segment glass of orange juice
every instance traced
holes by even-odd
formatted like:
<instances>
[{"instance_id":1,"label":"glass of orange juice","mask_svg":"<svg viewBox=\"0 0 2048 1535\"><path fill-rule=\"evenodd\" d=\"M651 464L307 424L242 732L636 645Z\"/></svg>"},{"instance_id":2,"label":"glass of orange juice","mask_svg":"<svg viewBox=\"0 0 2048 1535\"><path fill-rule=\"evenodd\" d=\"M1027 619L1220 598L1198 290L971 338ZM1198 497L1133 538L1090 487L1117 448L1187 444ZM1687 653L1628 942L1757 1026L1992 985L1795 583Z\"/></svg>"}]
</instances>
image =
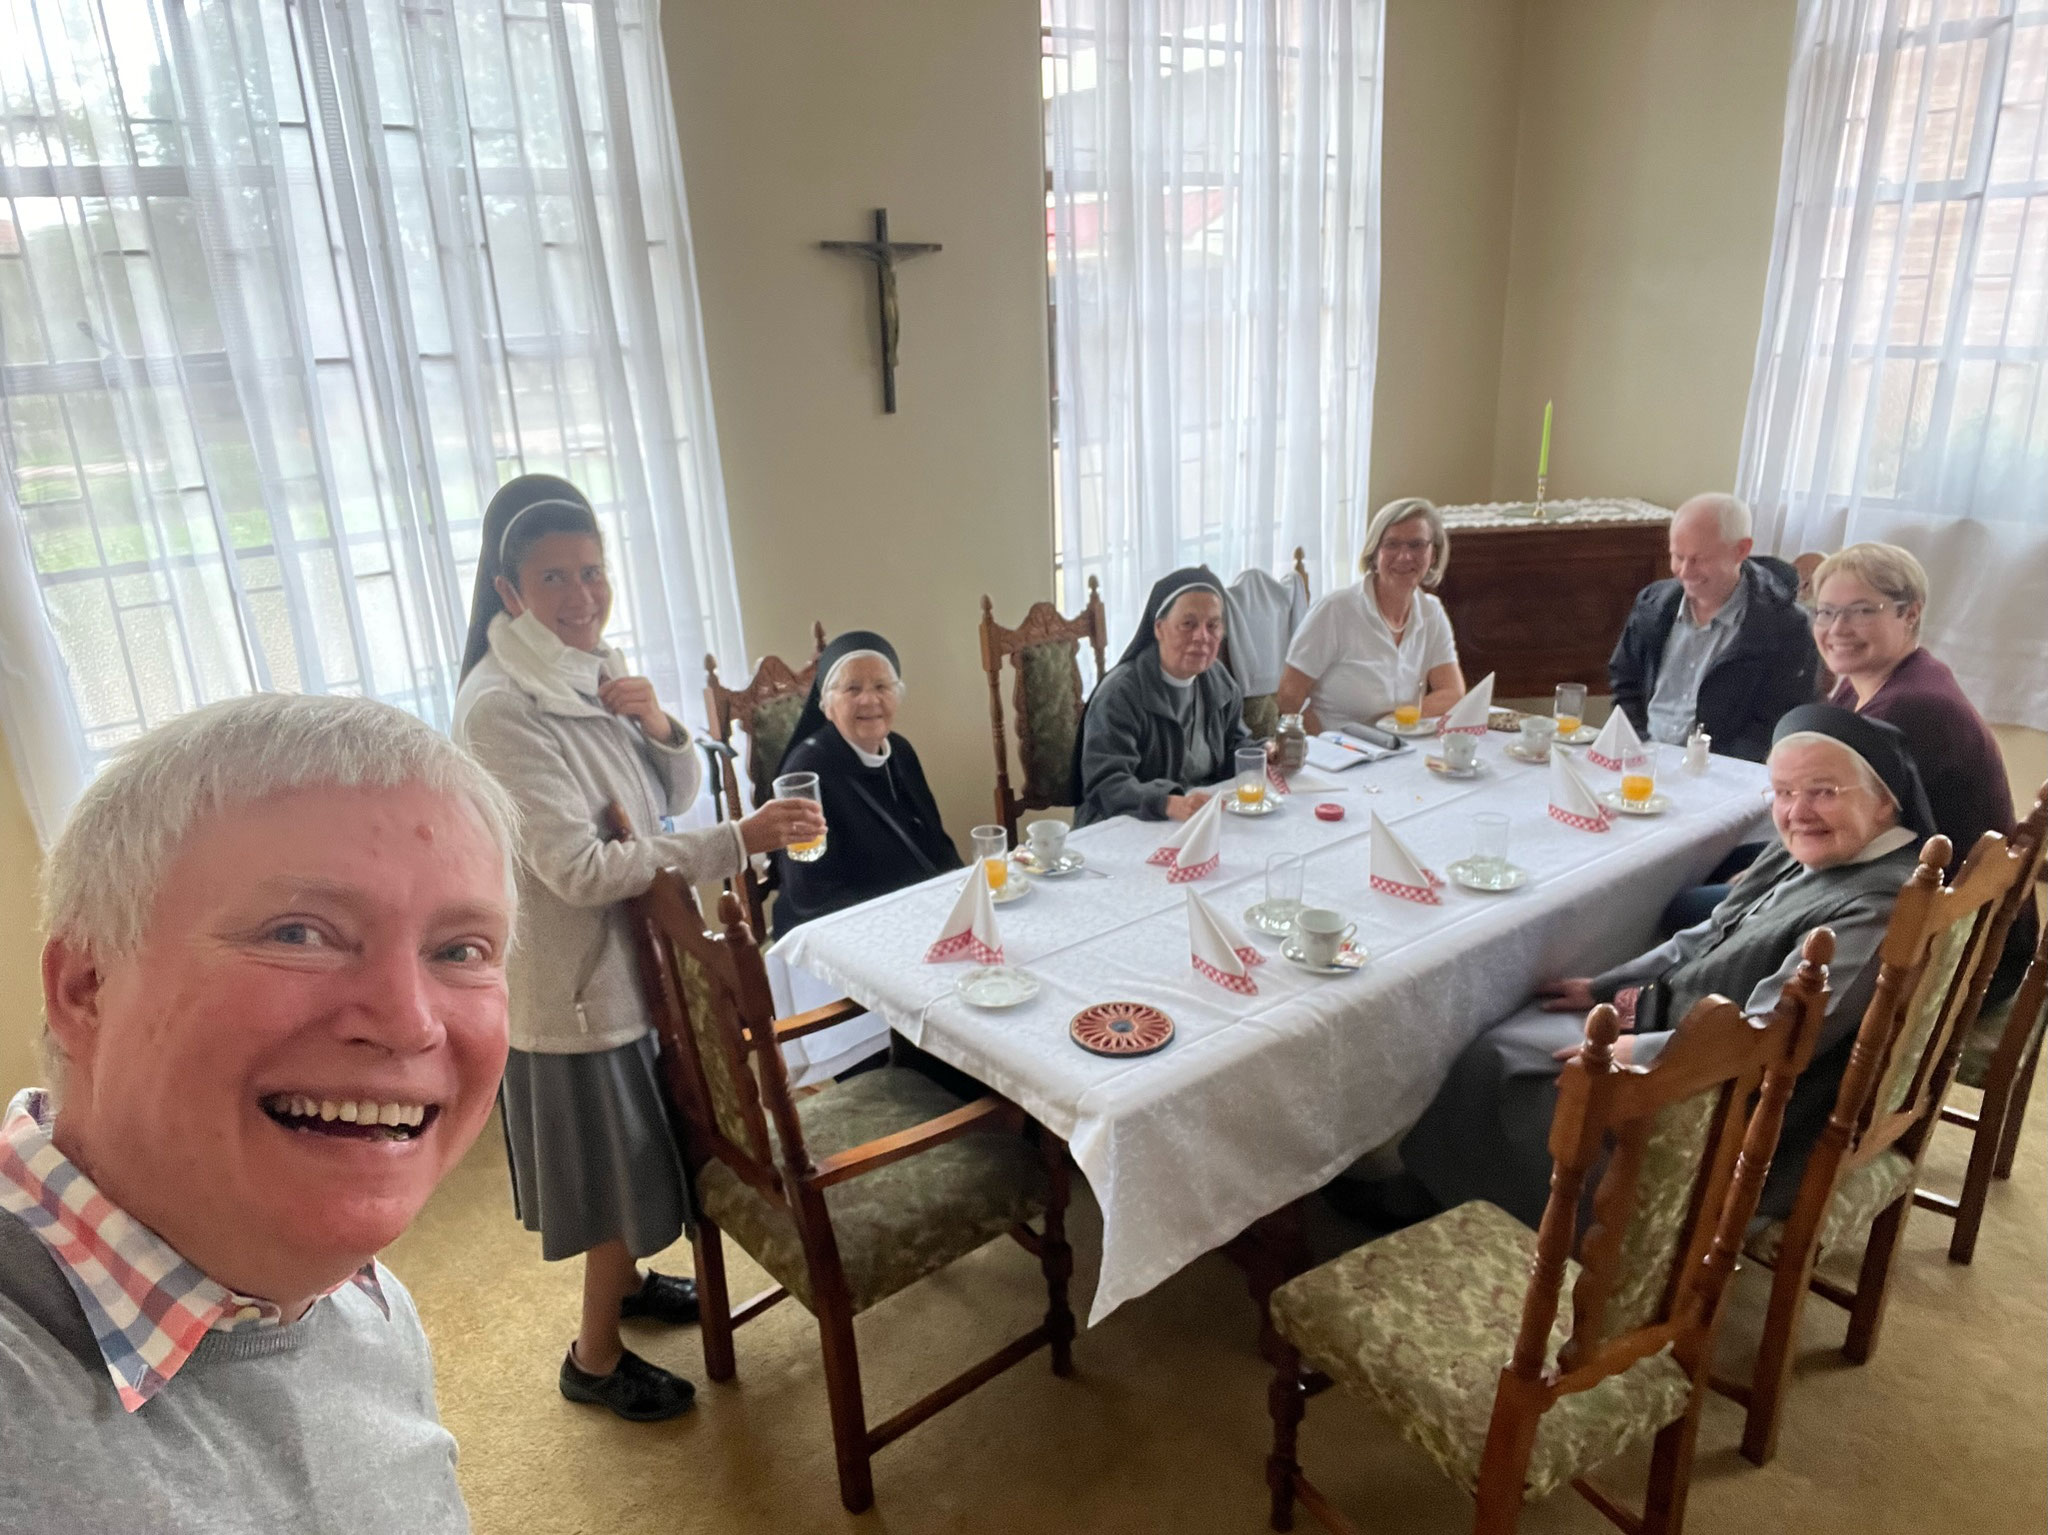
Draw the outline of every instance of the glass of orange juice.
<instances>
[{"instance_id":1,"label":"glass of orange juice","mask_svg":"<svg viewBox=\"0 0 2048 1535\"><path fill-rule=\"evenodd\" d=\"M802 799L818 802L820 798L818 790L818 775L813 772L796 772L776 777L772 782L773 797L777 799ZM815 861L823 857L827 849L827 834L821 833L818 837L790 844L784 851L792 860L806 863Z\"/></svg>"},{"instance_id":2,"label":"glass of orange juice","mask_svg":"<svg viewBox=\"0 0 2048 1535\"><path fill-rule=\"evenodd\" d=\"M1008 837L1006 828L999 824L973 827L971 834L976 859L984 871L991 892L1000 893L1008 882Z\"/></svg>"},{"instance_id":3,"label":"glass of orange juice","mask_svg":"<svg viewBox=\"0 0 2048 1535\"><path fill-rule=\"evenodd\" d=\"M1256 810L1263 804L1267 791L1266 768L1266 754L1263 746L1253 745L1239 748L1235 754L1235 797L1240 810Z\"/></svg>"},{"instance_id":4,"label":"glass of orange juice","mask_svg":"<svg viewBox=\"0 0 2048 1535\"><path fill-rule=\"evenodd\" d=\"M1657 754L1654 747L1646 746L1624 756L1620 789L1623 800L1631 806L1646 806L1655 794L1657 770Z\"/></svg>"},{"instance_id":5,"label":"glass of orange juice","mask_svg":"<svg viewBox=\"0 0 2048 1535\"><path fill-rule=\"evenodd\" d=\"M1587 694L1587 686L1579 683L1563 683L1556 686L1553 712L1559 737L1568 737L1581 729L1584 721L1584 710Z\"/></svg>"},{"instance_id":6,"label":"glass of orange juice","mask_svg":"<svg viewBox=\"0 0 2048 1535\"><path fill-rule=\"evenodd\" d=\"M1419 685L1413 698L1398 704L1393 713L1398 728L1411 729L1418 725L1422 717L1422 707L1423 699L1426 694L1426 683Z\"/></svg>"}]
</instances>

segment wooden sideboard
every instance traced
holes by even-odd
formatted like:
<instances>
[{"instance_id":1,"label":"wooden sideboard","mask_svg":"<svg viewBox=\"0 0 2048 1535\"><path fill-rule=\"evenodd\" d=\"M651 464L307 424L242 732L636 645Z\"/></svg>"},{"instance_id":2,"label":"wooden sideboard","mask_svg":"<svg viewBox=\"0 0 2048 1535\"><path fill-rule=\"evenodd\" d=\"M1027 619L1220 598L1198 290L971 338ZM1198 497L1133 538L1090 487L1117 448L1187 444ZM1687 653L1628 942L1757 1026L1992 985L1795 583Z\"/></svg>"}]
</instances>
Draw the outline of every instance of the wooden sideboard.
<instances>
[{"instance_id":1,"label":"wooden sideboard","mask_svg":"<svg viewBox=\"0 0 2048 1535\"><path fill-rule=\"evenodd\" d=\"M1515 506L1442 507L1451 536L1451 560L1438 593L1449 612L1467 684L1496 673L1495 695L1502 699L1544 697L1560 682L1579 681L1598 694L1608 690L1607 664L1637 593L1651 582L1668 577L1668 510L1638 501L1554 502L1546 511L1554 520L1536 523Z\"/></svg>"}]
</instances>

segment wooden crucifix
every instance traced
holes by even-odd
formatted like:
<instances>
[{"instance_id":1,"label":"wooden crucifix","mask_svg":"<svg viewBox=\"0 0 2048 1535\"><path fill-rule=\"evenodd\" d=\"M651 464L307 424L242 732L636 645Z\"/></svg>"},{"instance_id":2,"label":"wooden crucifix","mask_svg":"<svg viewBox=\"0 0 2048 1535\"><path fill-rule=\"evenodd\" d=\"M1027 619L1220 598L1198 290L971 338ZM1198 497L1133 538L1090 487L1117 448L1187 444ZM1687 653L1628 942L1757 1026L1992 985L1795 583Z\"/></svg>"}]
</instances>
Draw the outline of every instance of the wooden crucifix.
<instances>
[{"instance_id":1,"label":"wooden crucifix","mask_svg":"<svg viewBox=\"0 0 2048 1535\"><path fill-rule=\"evenodd\" d=\"M875 235L872 241L820 241L821 249L855 256L873 263L876 271L882 354L884 413L897 412L895 381L900 325L895 265L901 260L943 249L936 243L891 242L886 208L874 210Z\"/></svg>"}]
</instances>

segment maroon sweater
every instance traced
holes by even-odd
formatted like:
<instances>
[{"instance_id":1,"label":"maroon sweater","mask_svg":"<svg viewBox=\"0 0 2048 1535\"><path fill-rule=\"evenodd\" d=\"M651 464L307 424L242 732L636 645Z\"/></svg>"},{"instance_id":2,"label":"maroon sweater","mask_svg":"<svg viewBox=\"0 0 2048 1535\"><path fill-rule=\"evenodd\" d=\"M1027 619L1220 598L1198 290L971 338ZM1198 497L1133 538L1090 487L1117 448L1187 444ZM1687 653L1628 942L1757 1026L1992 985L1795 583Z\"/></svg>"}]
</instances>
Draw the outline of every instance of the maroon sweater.
<instances>
[{"instance_id":1,"label":"maroon sweater","mask_svg":"<svg viewBox=\"0 0 2048 1535\"><path fill-rule=\"evenodd\" d=\"M1921 774L1938 831L1950 838L1957 867L1982 833L1990 829L2009 836L2014 828L2011 791L2002 756L1992 731L1961 690L1950 668L1922 647L1907 655L1859 712L1894 725L1902 734ZM1838 706L1857 710L1854 688L1845 678L1829 700Z\"/></svg>"}]
</instances>

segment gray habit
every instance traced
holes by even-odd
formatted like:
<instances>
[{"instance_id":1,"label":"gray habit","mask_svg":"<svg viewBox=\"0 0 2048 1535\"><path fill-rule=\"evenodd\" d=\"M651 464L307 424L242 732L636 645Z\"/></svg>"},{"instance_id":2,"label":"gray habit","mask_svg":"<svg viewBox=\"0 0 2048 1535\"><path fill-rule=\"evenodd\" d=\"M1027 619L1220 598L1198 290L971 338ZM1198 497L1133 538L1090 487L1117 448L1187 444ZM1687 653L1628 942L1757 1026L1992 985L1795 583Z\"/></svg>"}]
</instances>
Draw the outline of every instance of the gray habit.
<instances>
[{"instance_id":1,"label":"gray habit","mask_svg":"<svg viewBox=\"0 0 2048 1535\"><path fill-rule=\"evenodd\" d=\"M1706 921L1592 980L1595 999L1610 1001L1624 987L1641 986L1635 1060L1650 1063L1686 1010L1710 993L1741 999L1748 1014L1768 1012L1799 963L1799 945L1812 929L1826 924L1836 935L1829 1008L1812 1063L1794 1090L1778 1150L1758 1210L1774 1220L1789 1215L1806 1159L1833 1106L1856 1031L1877 982L1877 953L1896 898L1917 860L1917 838L1897 827L1873 841L1860 861L1808 871L1778 845L1771 846ZM1548 1141L1560 1066L1554 1052L1583 1039L1585 1019L1572 1013L1545 1014L1531 1005L1482 1035L1459 1055L1443 1087L1401 1146L1402 1162L1446 1209L1471 1199L1489 1200L1534 1228L1547 1203L1551 1170Z\"/></svg>"}]
</instances>

